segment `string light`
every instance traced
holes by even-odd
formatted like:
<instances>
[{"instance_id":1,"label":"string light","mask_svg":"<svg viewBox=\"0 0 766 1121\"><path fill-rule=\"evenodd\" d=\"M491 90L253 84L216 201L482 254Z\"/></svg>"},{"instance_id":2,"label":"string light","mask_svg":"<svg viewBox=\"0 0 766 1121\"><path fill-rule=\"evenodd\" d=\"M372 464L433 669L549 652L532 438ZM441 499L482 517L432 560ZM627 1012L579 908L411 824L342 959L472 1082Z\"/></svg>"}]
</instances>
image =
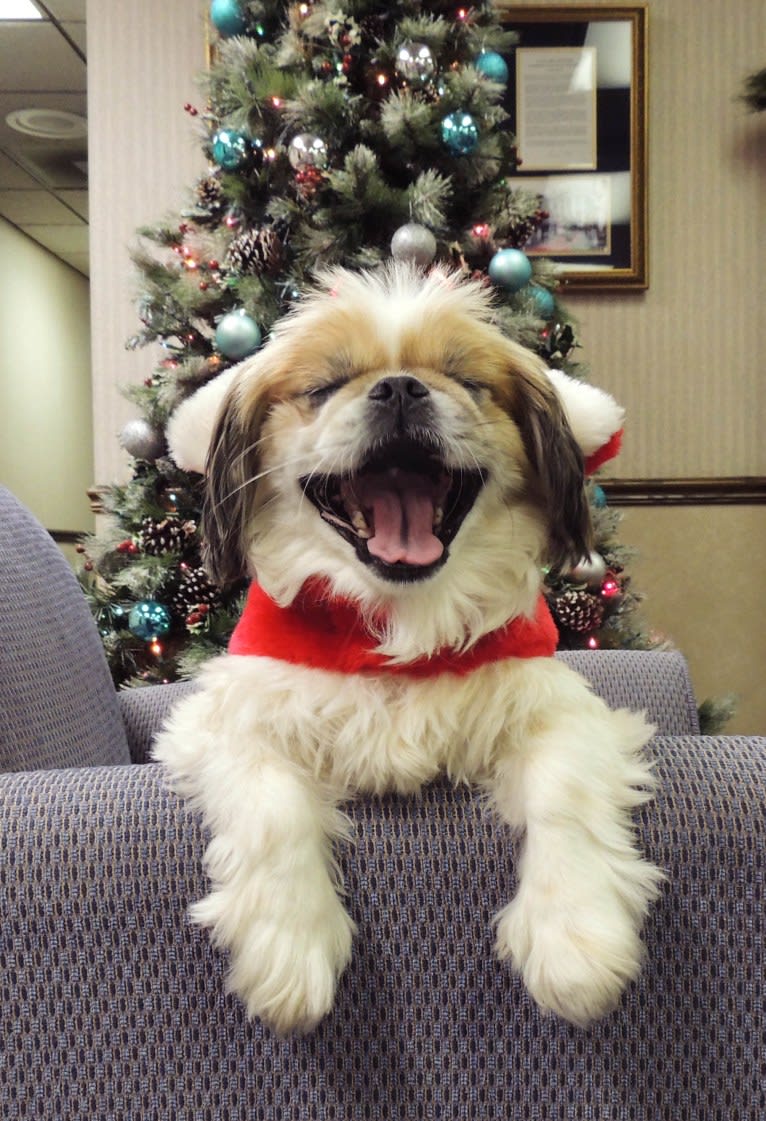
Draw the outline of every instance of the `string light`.
<instances>
[{"instance_id":1,"label":"string light","mask_svg":"<svg viewBox=\"0 0 766 1121\"><path fill-rule=\"evenodd\" d=\"M490 228L488 224L484 223L478 223L472 227L473 236L477 238L484 239L488 238L490 235Z\"/></svg>"},{"instance_id":2,"label":"string light","mask_svg":"<svg viewBox=\"0 0 766 1121\"><path fill-rule=\"evenodd\" d=\"M601 589L601 595L605 598L612 598L620 594L621 591L619 583L615 579L610 577L605 580Z\"/></svg>"},{"instance_id":3,"label":"string light","mask_svg":"<svg viewBox=\"0 0 766 1121\"><path fill-rule=\"evenodd\" d=\"M594 650L599 648L600 644L596 636L592 636L587 640L587 645L590 649Z\"/></svg>"},{"instance_id":4,"label":"string light","mask_svg":"<svg viewBox=\"0 0 766 1121\"><path fill-rule=\"evenodd\" d=\"M151 641L149 645L149 649L152 655L159 658L163 652L163 648L160 642L156 638Z\"/></svg>"}]
</instances>

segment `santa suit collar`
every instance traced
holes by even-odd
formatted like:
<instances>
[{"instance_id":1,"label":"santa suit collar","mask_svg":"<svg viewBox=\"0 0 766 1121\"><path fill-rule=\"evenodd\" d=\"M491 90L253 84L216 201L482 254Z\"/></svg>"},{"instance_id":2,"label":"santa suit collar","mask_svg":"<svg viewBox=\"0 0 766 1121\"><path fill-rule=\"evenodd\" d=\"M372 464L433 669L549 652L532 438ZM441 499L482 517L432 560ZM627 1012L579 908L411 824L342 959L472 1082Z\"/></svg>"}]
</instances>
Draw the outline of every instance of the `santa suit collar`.
<instances>
[{"instance_id":1,"label":"santa suit collar","mask_svg":"<svg viewBox=\"0 0 766 1121\"><path fill-rule=\"evenodd\" d=\"M443 648L428 656L406 663L393 662L375 649L380 641L367 629L356 605L351 601L329 595L326 585L320 581L308 581L292 605L281 607L254 581L250 586L244 611L229 641L229 654L268 657L294 664L347 674L394 674L425 678L444 673L464 675L484 665L504 659L552 656L556 649L558 633L544 597L540 595L533 618L517 617L481 638L466 651Z\"/></svg>"}]
</instances>

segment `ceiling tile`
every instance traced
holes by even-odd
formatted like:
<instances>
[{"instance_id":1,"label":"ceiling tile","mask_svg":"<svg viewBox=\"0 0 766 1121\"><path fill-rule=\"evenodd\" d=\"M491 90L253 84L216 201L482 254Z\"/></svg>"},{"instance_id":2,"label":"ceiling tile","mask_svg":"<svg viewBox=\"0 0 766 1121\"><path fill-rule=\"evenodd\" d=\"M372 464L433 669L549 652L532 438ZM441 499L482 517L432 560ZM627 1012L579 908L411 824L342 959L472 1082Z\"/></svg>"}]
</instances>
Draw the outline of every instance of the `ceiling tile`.
<instances>
[{"instance_id":1,"label":"ceiling tile","mask_svg":"<svg viewBox=\"0 0 766 1121\"><path fill-rule=\"evenodd\" d=\"M56 190L54 195L86 221L88 220L88 190Z\"/></svg>"},{"instance_id":2,"label":"ceiling tile","mask_svg":"<svg viewBox=\"0 0 766 1121\"><path fill-rule=\"evenodd\" d=\"M43 190L0 190L0 213L15 225L22 226L33 223L48 225L72 225L76 218L71 209L53 195Z\"/></svg>"},{"instance_id":3,"label":"ceiling tile","mask_svg":"<svg viewBox=\"0 0 766 1121\"><path fill-rule=\"evenodd\" d=\"M87 41L86 26L85 22L64 22L61 27L80 49L85 55L87 50Z\"/></svg>"},{"instance_id":4,"label":"ceiling tile","mask_svg":"<svg viewBox=\"0 0 766 1121\"><path fill-rule=\"evenodd\" d=\"M78 226L61 226L27 225L20 226L23 232L56 254L63 253L77 253L82 254L88 252L88 225L82 224Z\"/></svg>"},{"instance_id":5,"label":"ceiling tile","mask_svg":"<svg viewBox=\"0 0 766 1121\"><path fill-rule=\"evenodd\" d=\"M86 0L45 0L46 7L54 17L60 21L65 21L72 20L85 22L86 16Z\"/></svg>"},{"instance_id":6,"label":"ceiling tile","mask_svg":"<svg viewBox=\"0 0 766 1121\"><path fill-rule=\"evenodd\" d=\"M56 254L59 258L85 276L89 276L89 255L81 253L68 253L60 252Z\"/></svg>"},{"instance_id":7,"label":"ceiling tile","mask_svg":"<svg viewBox=\"0 0 766 1121\"><path fill-rule=\"evenodd\" d=\"M15 162L0 150L0 189L36 189L38 185L33 177Z\"/></svg>"},{"instance_id":8,"label":"ceiling tile","mask_svg":"<svg viewBox=\"0 0 766 1121\"><path fill-rule=\"evenodd\" d=\"M86 65L76 52L51 23L43 22L16 23L0 24L0 71L4 88L21 91L59 90L86 91Z\"/></svg>"}]
</instances>

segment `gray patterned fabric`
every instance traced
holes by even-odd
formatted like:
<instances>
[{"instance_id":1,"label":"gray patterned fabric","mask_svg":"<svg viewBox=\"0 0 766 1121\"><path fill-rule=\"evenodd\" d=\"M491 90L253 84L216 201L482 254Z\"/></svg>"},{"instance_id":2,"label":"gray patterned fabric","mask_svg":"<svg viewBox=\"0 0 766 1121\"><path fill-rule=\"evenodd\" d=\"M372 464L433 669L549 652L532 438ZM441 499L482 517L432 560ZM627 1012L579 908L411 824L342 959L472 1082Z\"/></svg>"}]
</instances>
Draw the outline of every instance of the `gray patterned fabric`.
<instances>
[{"instance_id":1,"label":"gray patterned fabric","mask_svg":"<svg viewBox=\"0 0 766 1121\"><path fill-rule=\"evenodd\" d=\"M131 758L134 763L144 763L150 761L152 741L172 709L194 686L192 682L179 682L169 685L150 686L145 688L125 689L118 693L118 701L129 746Z\"/></svg>"},{"instance_id":2,"label":"gray patterned fabric","mask_svg":"<svg viewBox=\"0 0 766 1121\"><path fill-rule=\"evenodd\" d=\"M128 746L102 644L82 592L65 558L42 526L4 487L0 487L0 772L122 763L130 761Z\"/></svg>"},{"instance_id":3,"label":"gray patterned fabric","mask_svg":"<svg viewBox=\"0 0 766 1121\"><path fill-rule=\"evenodd\" d=\"M661 735L695 734L700 732L699 718L686 661L678 651L626 651L601 650L560 652L557 657L590 681L595 691L613 708L625 707L644 711Z\"/></svg>"},{"instance_id":4,"label":"gray patterned fabric","mask_svg":"<svg viewBox=\"0 0 766 1121\"><path fill-rule=\"evenodd\" d=\"M492 959L492 916L515 890L513 847L504 828L486 817L472 792L436 783L418 799L364 799L349 808L358 841L341 852L351 912L358 925L353 961L342 981L335 1010L312 1036L283 1041L246 1019L237 1000L225 994L225 960L186 918L186 908L204 891L203 842L197 821L164 788L156 765L0 776L0 1116L6 1121L609 1121L762 1121L766 1114L766 1014L765 1010L766 740L691 736L654 740L659 792L637 819L644 847L669 878L645 930L648 964L617 1012L585 1032L539 1013L516 978Z\"/></svg>"}]
</instances>

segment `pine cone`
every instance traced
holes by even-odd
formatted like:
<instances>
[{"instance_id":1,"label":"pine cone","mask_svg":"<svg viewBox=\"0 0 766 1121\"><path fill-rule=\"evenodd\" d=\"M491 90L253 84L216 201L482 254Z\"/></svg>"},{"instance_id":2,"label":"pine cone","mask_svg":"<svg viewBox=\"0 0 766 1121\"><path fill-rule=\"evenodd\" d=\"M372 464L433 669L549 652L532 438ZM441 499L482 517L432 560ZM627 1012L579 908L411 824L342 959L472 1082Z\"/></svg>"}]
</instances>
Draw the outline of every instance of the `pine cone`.
<instances>
[{"instance_id":1,"label":"pine cone","mask_svg":"<svg viewBox=\"0 0 766 1121\"><path fill-rule=\"evenodd\" d=\"M283 246L281 240L271 227L247 230L234 239L229 246L226 256L226 266L242 274L262 274L274 271L279 267L282 257Z\"/></svg>"},{"instance_id":2,"label":"pine cone","mask_svg":"<svg viewBox=\"0 0 766 1121\"><path fill-rule=\"evenodd\" d=\"M596 630L601 624L604 614L604 605L598 596L591 594L583 590L569 589L554 597L550 602L551 609L558 623L563 627L576 633L586 633Z\"/></svg>"},{"instance_id":3,"label":"pine cone","mask_svg":"<svg viewBox=\"0 0 766 1121\"><path fill-rule=\"evenodd\" d=\"M187 617L193 609L203 605L211 607L217 606L220 601L220 592L217 586L211 583L202 567L182 564L179 582L170 599L171 606L177 614L183 617Z\"/></svg>"},{"instance_id":4,"label":"pine cone","mask_svg":"<svg viewBox=\"0 0 766 1121\"><path fill-rule=\"evenodd\" d=\"M222 210L225 204L220 179L216 176L209 176L200 180L196 186L196 196L200 207L209 212L214 213Z\"/></svg>"},{"instance_id":5,"label":"pine cone","mask_svg":"<svg viewBox=\"0 0 766 1121\"><path fill-rule=\"evenodd\" d=\"M148 555L161 556L173 552L181 552L186 546L188 540L196 532L196 524L193 520L183 521L177 518L171 517L158 521L148 517L142 520L142 527L138 537L139 548Z\"/></svg>"}]
</instances>

